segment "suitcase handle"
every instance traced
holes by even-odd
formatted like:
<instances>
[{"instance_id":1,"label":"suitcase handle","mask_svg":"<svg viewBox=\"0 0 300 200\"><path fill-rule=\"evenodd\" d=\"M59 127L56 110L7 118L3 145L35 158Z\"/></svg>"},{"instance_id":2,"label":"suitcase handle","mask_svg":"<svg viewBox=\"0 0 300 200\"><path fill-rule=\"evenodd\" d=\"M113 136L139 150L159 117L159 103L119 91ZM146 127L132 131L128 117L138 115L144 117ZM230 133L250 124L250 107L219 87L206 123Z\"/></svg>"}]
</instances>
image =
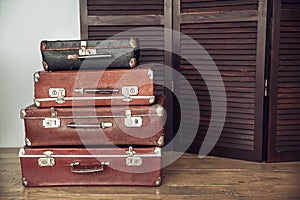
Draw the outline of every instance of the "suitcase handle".
<instances>
[{"instance_id":1,"label":"suitcase handle","mask_svg":"<svg viewBox=\"0 0 300 200\"><path fill-rule=\"evenodd\" d=\"M74 162L70 164L71 168L71 172L74 173L83 174L88 173L103 172L105 168L104 167L109 165L111 163L107 162L102 162L101 161L100 166L84 167L82 168L78 167L80 164L81 163L77 161L75 162Z\"/></svg>"},{"instance_id":2,"label":"suitcase handle","mask_svg":"<svg viewBox=\"0 0 300 200\"><path fill-rule=\"evenodd\" d=\"M118 89L106 88L75 88L74 91L75 93L88 94L111 94L118 93L119 91Z\"/></svg>"},{"instance_id":3,"label":"suitcase handle","mask_svg":"<svg viewBox=\"0 0 300 200\"><path fill-rule=\"evenodd\" d=\"M100 54L90 55L79 55L75 54L69 55L67 57L68 60L77 60L88 59L103 58L112 58L112 54L108 53L104 54Z\"/></svg>"},{"instance_id":4,"label":"suitcase handle","mask_svg":"<svg viewBox=\"0 0 300 200\"><path fill-rule=\"evenodd\" d=\"M102 122L99 124L81 124L71 123L67 124L67 127L70 128L99 128L103 129L112 127L113 125L113 123L111 122Z\"/></svg>"}]
</instances>

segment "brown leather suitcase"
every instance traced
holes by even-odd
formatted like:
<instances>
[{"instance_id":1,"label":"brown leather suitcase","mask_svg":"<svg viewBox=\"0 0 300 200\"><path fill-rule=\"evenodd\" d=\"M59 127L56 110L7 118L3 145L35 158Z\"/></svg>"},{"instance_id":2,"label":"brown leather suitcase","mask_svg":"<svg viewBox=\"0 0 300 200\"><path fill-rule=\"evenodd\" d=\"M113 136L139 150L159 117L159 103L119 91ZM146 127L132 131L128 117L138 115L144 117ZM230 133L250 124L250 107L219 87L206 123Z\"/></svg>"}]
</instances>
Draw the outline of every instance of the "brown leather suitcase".
<instances>
[{"instance_id":1,"label":"brown leather suitcase","mask_svg":"<svg viewBox=\"0 0 300 200\"><path fill-rule=\"evenodd\" d=\"M155 99L154 95L153 72L150 65L145 65L138 68L127 70L123 69L115 70L96 70L64 71L51 72L41 71L34 74L34 91L35 105L38 107L50 107L87 106L121 105L149 105L153 103Z\"/></svg>"},{"instance_id":2,"label":"brown leather suitcase","mask_svg":"<svg viewBox=\"0 0 300 200\"><path fill-rule=\"evenodd\" d=\"M21 118L24 119L26 143L30 147L43 146L98 145L106 145L110 144L121 145L143 145L162 146L164 142L164 110L165 96L157 96L156 101L152 106L134 106L94 107L41 108L37 108L32 105L20 111Z\"/></svg>"},{"instance_id":3,"label":"brown leather suitcase","mask_svg":"<svg viewBox=\"0 0 300 200\"><path fill-rule=\"evenodd\" d=\"M157 186L161 184L161 150L159 147L139 148L107 148L94 148L90 149L80 148L25 148L20 148L19 155L22 173L22 178L24 186L53 186L76 185L84 186L85 185L120 185L149 186Z\"/></svg>"},{"instance_id":4,"label":"brown leather suitcase","mask_svg":"<svg viewBox=\"0 0 300 200\"><path fill-rule=\"evenodd\" d=\"M51 41L42 41L41 44L41 48L40 48L43 60L43 66L46 71L55 71L75 69L75 70L82 69L95 69L118 68L131 68L136 67L139 61L139 52L138 40L133 38L129 38L127 39L101 40L87 40L83 41L77 40Z\"/></svg>"}]
</instances>

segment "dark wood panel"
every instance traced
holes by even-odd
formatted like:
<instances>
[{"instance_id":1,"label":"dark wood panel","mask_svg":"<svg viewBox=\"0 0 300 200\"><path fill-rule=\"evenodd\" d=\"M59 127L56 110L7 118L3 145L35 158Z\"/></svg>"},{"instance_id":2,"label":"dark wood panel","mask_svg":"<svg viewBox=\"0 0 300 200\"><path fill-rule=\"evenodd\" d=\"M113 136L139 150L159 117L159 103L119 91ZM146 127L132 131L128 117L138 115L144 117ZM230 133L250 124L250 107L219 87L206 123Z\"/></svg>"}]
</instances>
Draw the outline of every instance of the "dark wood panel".
<instances>
[{"instance_id":1,"label":"dark wood panel","mask_svg":"<svg viewBox=\"0 0 300 200\"><path fill-rule=\"evenodd\" d=\"M282 0L273 2L272 41L271 68L271 82L273 87L270 94L270 115L271 115L269 127L269 145L268 160L271 162L275 161L296 160L300 160L300 130L300 110L300 81L299 77L300 73L299 69L300 61L299 57L300 31L300 25L299 21L300 17L300 2L291 0Z\"/></svg>"},{"instance_id":2,"label":"dark wood panel","mask_svg":"<svg viewBox=\"0 0 300 200\"><path fill-rule=\"evenodd\" d=\"M209 123L213 124L212 129L218 127L219 118L211 121L211 111L212 99L208 90L208 84L215 99L214 105L219 109L224 110L223 103L217 99L222 96L222 85L224 84L227 102L227 113L223 130L215 149L231 149L241 158L248 159L254 159L255 155L257 160L261 160L261 141L262 133L258 126L262 126L262 109L263 93L262 84L263 86L264 62L264 45L266 37L264 32L266 24L266 2L254 0L246 1L197 1L181 0L180 24L174 26L180 28L181 32L189 36L204 47L202 51L195 53L194 41L186 40L182 38L180 42L181 55L185 58L178 61L180 71L192 86L197 96L200 112L200 124L197 135L190 151L199 149L208 129ZM188 106L192 97L185 82L181 81L179 86L182 90L180 94L181 103ZM184 122L189 123L189 120L193 121L194 116L188 112L192 113L193 107L189 108L184 111L185 117ZM223 84L219 83L220 78L215 72L210 60L213 60L218 69L223 81ZM234 156L224 154L220 150L216 155L229 156ZM243 151L248 151L247 156L241 156ZM196 69L200 70L200 74ZM261 86L256 85L261 83ZM248 153L252 154L250 157Z\"/></svg>"}]
</instances>

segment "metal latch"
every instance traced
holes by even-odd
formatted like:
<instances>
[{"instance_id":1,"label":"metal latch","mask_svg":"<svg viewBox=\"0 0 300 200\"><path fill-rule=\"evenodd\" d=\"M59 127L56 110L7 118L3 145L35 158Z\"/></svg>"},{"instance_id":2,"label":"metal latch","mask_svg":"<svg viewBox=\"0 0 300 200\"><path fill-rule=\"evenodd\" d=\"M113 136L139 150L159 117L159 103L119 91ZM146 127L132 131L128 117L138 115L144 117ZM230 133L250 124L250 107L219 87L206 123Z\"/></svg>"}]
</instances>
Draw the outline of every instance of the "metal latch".
<instances>
[{"instance_id":1,"label":"metal latch","mask_svg":"<svg viewBox=\"0 0 300 200\"><path fill-rule=\"evenodd\" d=\"M126 86L122 87L122 88L121 92L124 97L123 100L125 102L131 102L132 100L131 96L135 96L138 95L139 91L138 92L138 87L136 86Z\"/></svg>"},{"instance_id":2,"label":"metal latch","mask_svg":"<svg viewBox=\"0 0 300 200\"><path fill-rule=\"evenodd\" d=\"M66 95L65 89L63 88L49 88L49 97L53 98L57 98L56 101L56 103L60 104L64 104L65 102L64 98Z\"/></svg>"},{"instance_id":3,"label":"metal latch","mask_svg":"<svg viewBox=\"0 0 300 200\"><path fill-rule=\"evenodd\" d=\"M131 114L131 110L125 110L125 126L128 127L141 127L142 125L142 117L133 117Z\"/></svg>"},{"instance_id":4,"label":"metal latch","mask_svg":"<svg viewBox=\"0 0 300 200\"><path fill-rule=\"evenodd\" d=\"M46 151L42 154L44 154L44 157L39 158L38 161L38 165L42 167L51 167L55 165L55 160L52 156L53 152L49 151Z\"/></svg>"},{"instance_id":5,"label":"metal latch","mask_svg":"<svg viewBox=\"0 0 300 200\"><path fill-rule=\"evenodd\" d=\"M128 151L126 151L127 156L126 161L126 165L129 166L139 166L143 165L143 159L140 157L133 155L137 152L133 151L133 148L131 147L129 147Z\"/></svg>"},{"instance_id":6,"label":"metal latch","mask_svg":"<svg viewBox=\"0 0 300 200\"><path fill-rule=\"evenodd\" d=\"M79 60L79 59L96 58L112 58L112 54L110 52L106 52L101 54L98 53L97 55L97 51L96 48L88 48L87 45L87 41L81 41L81 46L79 50L78 55L74 54L72 55L68 55L68 59Z\"/></svg>"},{"instance_id":7,"label":"metal latch","mask_svg":"<svg viewBox=\"0 0 300 200\"><path fill-rule=\"evenodd\" d=\"M46 128L59 128L60 126L60 119L56 118L45 118L43 121L43 127Z\"/></svg>"},{"instance_id":8,"label":"metal latch","mask_svg":"<svg viewBox=\"0 0 300 200\"><path fill-rule=\"evenodd\" d=\"M51 107L50 110L51 114L51 118L45 118L43 121L43 127L46 128L59 128L60 126L60 120L61 119L57 118L57 113L53 107Z\"/></svg>"}]
</instances>

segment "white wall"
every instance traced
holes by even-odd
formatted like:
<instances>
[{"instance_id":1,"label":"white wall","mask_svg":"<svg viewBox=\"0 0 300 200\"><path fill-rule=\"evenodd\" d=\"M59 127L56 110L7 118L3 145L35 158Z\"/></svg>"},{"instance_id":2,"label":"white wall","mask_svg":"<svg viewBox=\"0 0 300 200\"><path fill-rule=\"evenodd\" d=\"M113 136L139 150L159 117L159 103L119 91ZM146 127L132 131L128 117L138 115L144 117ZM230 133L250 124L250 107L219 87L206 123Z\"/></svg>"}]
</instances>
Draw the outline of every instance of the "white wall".
<instances>
[{"instance_id":1,"label":"white wall","mask_svg":"<svg viewBox=\"0 0 300 200\"><path fill-rule=\"evenodd\" d=\"M79 0L0 0L0 80L0 147L18 147L24 144L24 127L23 122L19 117L19 110L33 103L33 80L32 76L35 71L42 70L40 53L39 48L40 41L44 39L50 40L65 39L80 39L79 10Z\"/></svg>"}]
</instances>

